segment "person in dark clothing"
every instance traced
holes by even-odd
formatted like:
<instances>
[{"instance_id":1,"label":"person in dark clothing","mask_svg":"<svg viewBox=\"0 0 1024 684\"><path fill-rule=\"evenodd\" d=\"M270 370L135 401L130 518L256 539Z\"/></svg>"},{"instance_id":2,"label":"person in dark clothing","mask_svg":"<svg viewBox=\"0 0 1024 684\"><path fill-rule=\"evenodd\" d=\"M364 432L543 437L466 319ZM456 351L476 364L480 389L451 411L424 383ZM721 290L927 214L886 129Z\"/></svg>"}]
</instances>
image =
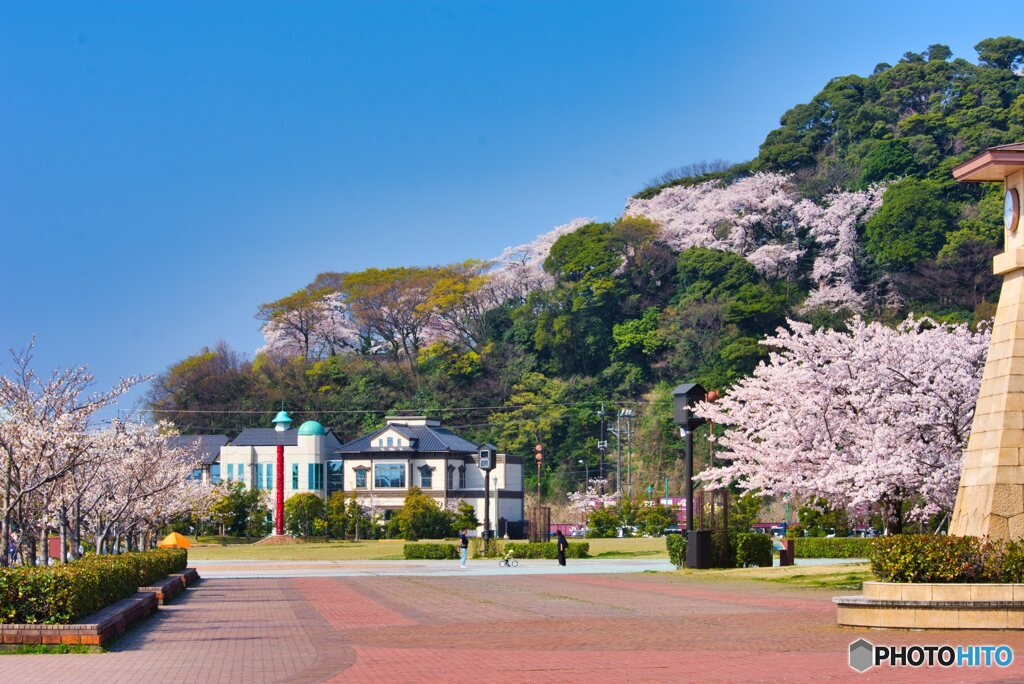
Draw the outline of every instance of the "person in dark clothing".
<instances>
[{"instance_id":1,"label":"person in dark clothing","mask_svg":"<svg viewBox=\"0 0 1024 684\"><path fill-rule=\"evenodd\" d=\"M559 566L566 566L566 555L565 555L569 545L561 530L557 531L557 555Z\"/></svg>"},{"instance_id":2,"label":"person in dark clothing","mask_svg":"<svg viewBox=\"0 0 1024 684\"><path fill-rule=\"evenodd\" d=\"M464 569L466 566L469 542L467 535L467 530L464 529L460 531L460 567Z\"/></svg>"}]
</instances>

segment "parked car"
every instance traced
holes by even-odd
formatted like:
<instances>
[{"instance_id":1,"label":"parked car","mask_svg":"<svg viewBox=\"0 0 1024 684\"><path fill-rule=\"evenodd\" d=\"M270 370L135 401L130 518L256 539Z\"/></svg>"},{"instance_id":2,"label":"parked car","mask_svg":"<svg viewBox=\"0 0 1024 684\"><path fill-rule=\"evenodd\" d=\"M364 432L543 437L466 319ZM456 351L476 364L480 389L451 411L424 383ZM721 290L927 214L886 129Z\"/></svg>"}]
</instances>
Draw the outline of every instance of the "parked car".
<instances>
[{"instance_id":1,"label":"parked car","mask_svg":"<svg viewBox=\"0 0 1024 684\"><path fill-rule=\"evenodd\" d=\"M664 535L681 534L685 531L677 525L673 525L666 528L663 533Z\"/></svg>"}]
</instances>

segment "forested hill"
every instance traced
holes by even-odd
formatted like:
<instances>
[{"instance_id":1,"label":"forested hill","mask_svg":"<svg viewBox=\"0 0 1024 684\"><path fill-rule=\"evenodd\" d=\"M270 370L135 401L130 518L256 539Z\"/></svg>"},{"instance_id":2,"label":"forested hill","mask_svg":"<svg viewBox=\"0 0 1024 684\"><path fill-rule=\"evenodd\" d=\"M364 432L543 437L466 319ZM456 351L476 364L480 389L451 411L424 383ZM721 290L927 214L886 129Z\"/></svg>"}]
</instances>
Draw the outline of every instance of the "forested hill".
<instances>
[{"instance_id":1,"label":"forested hill","mask_svg":"<svg viewBox=\"0 0 1024 684\"><path fill-rule=\"evenodd\" d=\"M580 218L487 261L320 274L305 288L257 309L267 343L252 360L219 344L172 365L155 383L148 399L155 417L173 420L183 431L236 433L248 425L267 425L281 400L298 419L316 417L348 439L395 411L430 412L471 439L492 441L508 452L527 454L536 442L546 444L549 491L565 492L582 479L580 460L596 464L597 408L632 408L638 483L654 482L674 472L679 447L670 419L667 389L683 379L722 389L751 370L766 351L758 341L789 318L840 328L852 314L892 323L911 313L973 324L992 315L997 283L989 271L1000 238L1001 194L997 188L953 183L951 167L990 146L1024 140L1024 40L1003 36L979 42L977 63L956 57L942 44L877 66L872 74L836 77L809 102L786 111L753 160L742 164L699 164L669 172L628 201L622 216L606 224Z\"/></svg>"}]
</instances>

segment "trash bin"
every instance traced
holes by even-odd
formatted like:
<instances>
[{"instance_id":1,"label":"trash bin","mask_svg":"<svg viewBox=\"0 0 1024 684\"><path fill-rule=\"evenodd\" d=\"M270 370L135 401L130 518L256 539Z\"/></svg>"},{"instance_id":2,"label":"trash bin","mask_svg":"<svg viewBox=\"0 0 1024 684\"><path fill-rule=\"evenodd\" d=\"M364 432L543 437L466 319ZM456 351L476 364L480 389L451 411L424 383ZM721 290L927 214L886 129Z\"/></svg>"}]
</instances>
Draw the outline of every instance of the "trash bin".
<instances>
[{"instance_id":1,"label":"trash bin","mask_svg":"<svg viewBox=\"0 0 1024 684\"><path fill-rule=\"evenodd\" d=\"M690 530L687 534L686 558L685 567L697 569L707 569L712 567L712 561L711 530Z\"/></svg>"}]
</instances>

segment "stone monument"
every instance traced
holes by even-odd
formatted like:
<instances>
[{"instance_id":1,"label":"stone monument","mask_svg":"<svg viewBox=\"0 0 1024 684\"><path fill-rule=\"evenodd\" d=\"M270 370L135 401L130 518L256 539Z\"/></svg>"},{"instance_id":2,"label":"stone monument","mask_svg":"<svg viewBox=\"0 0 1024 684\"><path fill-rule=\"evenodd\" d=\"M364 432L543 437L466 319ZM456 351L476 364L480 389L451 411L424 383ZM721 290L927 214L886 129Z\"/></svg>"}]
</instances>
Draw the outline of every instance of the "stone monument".
<instances>
[{"instance_id":1,"label":"stone monument","mask_svg":"<svg viewBox=\"0 0 1024 684\"><path fill-rule=\"evenodd\" d=\"M1021 199L1024 194L1024 142L994 147L953 169L953 175L959 182L1002 182L1005 190L1004 251L993 259L994 272L1003 278L991 339L949 531L950 535L986 537L996 539L1024 539L1024 228L1021 224Z\"/></svg>"}]
</instances>

